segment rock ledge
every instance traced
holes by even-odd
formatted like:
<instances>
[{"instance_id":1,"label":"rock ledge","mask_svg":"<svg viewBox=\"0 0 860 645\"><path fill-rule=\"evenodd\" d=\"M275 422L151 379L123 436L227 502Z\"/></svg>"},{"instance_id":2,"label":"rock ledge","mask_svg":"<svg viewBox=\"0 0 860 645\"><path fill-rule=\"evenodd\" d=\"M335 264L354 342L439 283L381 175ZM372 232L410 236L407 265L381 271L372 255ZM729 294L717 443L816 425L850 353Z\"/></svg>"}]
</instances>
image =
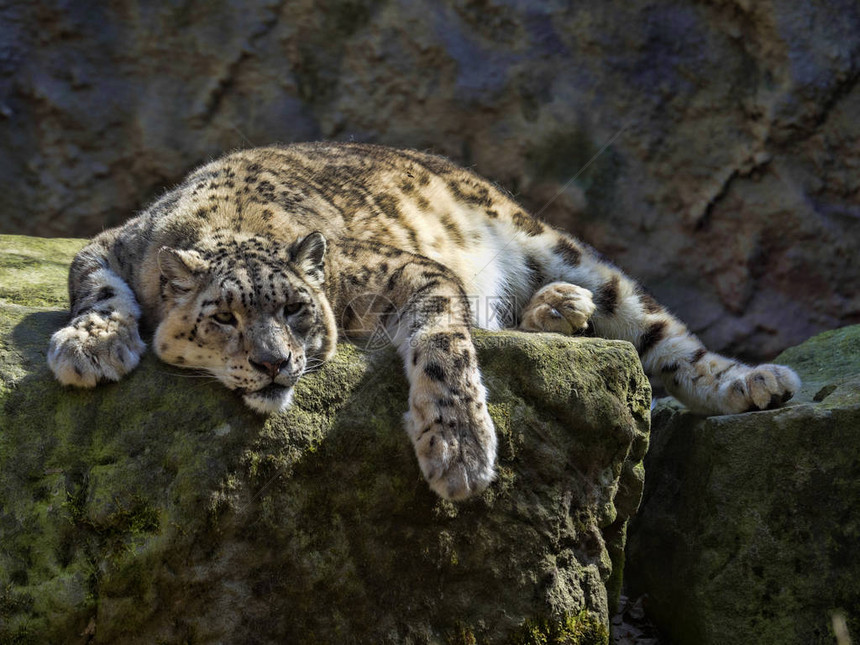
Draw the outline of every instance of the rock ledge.
<instances>
[{"instance_id":1,"label":"rock ledge","mask_svg":"<svg viewBox=\"0 0 860 645\"><path fill-rule=\"evenodd\" d=\"M193 643L374 642L384 643L607 642L609 606L619 590L626 522L640 500L648 435L650 389L629 343L510 333L479 335L476 341L500 438L499 480L480 498L457 505L437 499L422 480L401 420L406 404L406 382L393 350L367 354L348 344L320 371L301 380L291 411L266 419L254 415L220 385L167 366L149 354L126 380L87 391L64 389L51 379L44 356L49 334L63 323L64 268L82 241L0 237L0 486L0 642L33 643Z\"/></svg>"}]
</instances>

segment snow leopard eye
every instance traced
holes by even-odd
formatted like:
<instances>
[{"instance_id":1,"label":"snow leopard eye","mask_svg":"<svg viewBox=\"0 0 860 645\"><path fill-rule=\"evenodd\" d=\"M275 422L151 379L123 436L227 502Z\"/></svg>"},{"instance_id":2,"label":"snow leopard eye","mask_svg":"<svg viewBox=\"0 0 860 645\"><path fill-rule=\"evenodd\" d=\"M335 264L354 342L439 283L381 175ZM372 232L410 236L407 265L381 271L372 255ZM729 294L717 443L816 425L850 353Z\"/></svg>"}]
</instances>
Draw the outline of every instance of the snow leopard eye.
<instances>
[{"instance_id":1,"label":"snow leopard eye","mask_svg":"<svg viewBox=\"0 0 860 645\"><path fill-rule=\"evenodd\" d=\"M215 321L223 325L232 326L236 326L237 320L234 314L230 312L219 312L211 316Z\"/></svg>"},{"instance_id":2,"label":"snow leopard eye","mask_svg":"<svg viewBox=\"0 0 860 645\"><path fill-rule=\"evenodd\" d=\"M305 306L305 303L301 302L292 302L285 305L284 310L284 314L286 318L300 312Z\"/></svg>"}]
</instances>

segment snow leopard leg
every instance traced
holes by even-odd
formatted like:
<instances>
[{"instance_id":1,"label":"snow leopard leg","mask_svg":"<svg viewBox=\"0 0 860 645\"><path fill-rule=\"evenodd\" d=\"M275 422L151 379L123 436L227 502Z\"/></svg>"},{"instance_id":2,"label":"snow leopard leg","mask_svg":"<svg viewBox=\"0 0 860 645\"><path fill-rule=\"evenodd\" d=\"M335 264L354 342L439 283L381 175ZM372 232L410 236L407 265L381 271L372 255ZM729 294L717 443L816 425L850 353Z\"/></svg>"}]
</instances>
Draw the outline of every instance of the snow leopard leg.
<instances>
[{"instance_id":1,"label":"snow leopard leg","mask_svg":"<svg viewBox=\"0 0 860 645\"><path fill-rule=\"evenodd\" d=\"M112 250L116 232L108 231L98 237L77 254L70 268L69 291L71 306L71 321L52 335L49 346L48 363L57 379L63 384L81 387L93 387L101 380L115 381L136 367L145 348L138 331L138 321L141 314L139 305L130 287L112 266Z\"/></svg>"},{"instance_id":2,"label":"snow leopard leg","mask_svg":"<svg viewBox=\"0 0 860 645\"><path fill-rule=\"evenodd\" d=\"M544 281L553 281L537 291L522 312L521 327L525 329L577 333L587 321L597 336L631 341L637 349L646 373L661 380L669 392L695 411L706 414L728 414L773 408L790 399L800 387L800 380L789 367L769 364L750 366L707 350L699 339L643 289L589 247L557 231L547 231L542 235L541 248L532 250L532 256L544 275Z\"/></svg>"},{"instance_id":3,"label":"snow leopard leg","mask_svg":"<svg viewBox=\"0 0 860 645\"><path fill-rule=\"evenodd\" d=\"M377 323L384 327L403 358L410 386L408 411L405 416L405 427L414 447L422 473L432 489L443 498L457 500L479 493L493 481L496 455L496 433L487 408L487 393L482 381L470 332L470 306L459 281L448 269L428 259L389 249L393 255L378 257L379 244L362 245L356 241L359 251L355 267L370 268L364 275L367 281L360 285L350 284L350 276L362 275L359 270L345 270L341 299L348 301L369 294L388 303L388 309L379 313ZM345 310L340 316L342 320L354 317L358 312Z\"/></svg>"}]
</instances>

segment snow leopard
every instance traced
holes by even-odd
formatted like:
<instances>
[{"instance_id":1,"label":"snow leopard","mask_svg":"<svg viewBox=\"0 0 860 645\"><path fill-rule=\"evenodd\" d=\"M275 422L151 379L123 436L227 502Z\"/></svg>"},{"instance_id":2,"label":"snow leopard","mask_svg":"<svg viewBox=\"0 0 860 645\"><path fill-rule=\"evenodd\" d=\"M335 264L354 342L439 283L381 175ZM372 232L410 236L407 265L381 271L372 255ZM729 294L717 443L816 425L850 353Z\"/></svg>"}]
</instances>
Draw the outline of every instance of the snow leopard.
<instances>
[{"instance_id":1,"label":"snow leopard","mask_svg":"<svg viewBox=\"0 0 860 645\"><path fill-rule=\"evenodd\" d=\"M47 360L60 383L83 388L118 379L136 367L145 349L140 328L153 330L151 347L168 364L209 372L260 414L286 410L298 379L333 356L338 340L380 328L400 352L410 387L404 425L427 483L441 497L458 501L483 491L494 479L497 440L472 339L473 328L595 336L629 341L636 348L645 372L696 413L729 414L777 407L792 397L801 383L790 368L771 364L751 366L708 350L688 328L638 284L589 245L527 213L510 195L490 182L438 155L368 144L320 142L239 150L203 165L127 223L99 234L73 259L69 279L71 320L51 337Z\"/></svg>"}]
</instances>

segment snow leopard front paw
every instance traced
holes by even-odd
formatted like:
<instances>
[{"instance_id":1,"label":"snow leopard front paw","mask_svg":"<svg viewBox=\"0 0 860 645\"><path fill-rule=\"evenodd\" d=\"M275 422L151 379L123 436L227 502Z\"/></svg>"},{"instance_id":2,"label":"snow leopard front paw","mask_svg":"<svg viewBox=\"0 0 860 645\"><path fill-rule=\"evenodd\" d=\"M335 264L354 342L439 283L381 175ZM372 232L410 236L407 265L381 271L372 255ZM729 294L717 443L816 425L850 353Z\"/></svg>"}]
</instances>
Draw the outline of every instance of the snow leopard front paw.
<instances>
[{"instance_id":1,"label":"snow leopard front paw","mask_svg":"<svg viewBox=\"0 0 860 645\"><path fill-rule=\"evenodd\" d=\"M405 415L406 429L413 442L421 470L430 487L444 499L461 500L481 492L493 481L497 442L494 426L487 409L482 385L476 396L458 392L435 392L411 397L410 411Z\"/></svg>"},{"instance_id":2,"label":"snow leopard front paw","mask_svg":"<svg viewBox=\"0 0 860 645\"><path fill-rule=\"evenodd\" d=\"M412 411L406 415L407 432L413 437L416 453L422 473L432 489L443 498L453 500L465 499L483 491L494 480L495 444L495 430L484 405L484 413L473 415L461 411L439 412L438 416L423 425L416 422L416 413Z\"/></svg>"},{"instance_id":3,"label":"snow leopard front paw","mask_svg":"<svg viewBox=\"0 0 860 645\"><path fill-rule=\"evenodd\" d=\"M753 367L745 367L721 386L721 401L726 413L737 413L772 409L791 399L801 385L800 379L792 369L784 366L772 364L765 364Z\"/></svg>"},{"instance_id":4,"label":"snow leopard front paw","mask_svg":"<svg viewBox=\"0 0 860 645\"><path fill-rule=\"evenodd\" d=\"M80 387L93 387L101 380L116 381L136 367L146 347L139 336L137 321L133 316L116 311L109 312L90 311L73 319L70 324L54 333L50 341L48 356L48 363L56 377L62 384Z\"/></svg>"},{"instance_id":5,"label":"snow leopard front paw","mask_svg":"<svg viewBox=\"0 0 860 645\"><path fill-rule=\"evenodd\" d=\"M520 327L523 331L542 332L552 332L570 335L582 332L587 328L588 322L595 310L591 291L573 284L561 282L555 282L545 286L535 293L523 311Z\"/></svg>"}]
</instances>

